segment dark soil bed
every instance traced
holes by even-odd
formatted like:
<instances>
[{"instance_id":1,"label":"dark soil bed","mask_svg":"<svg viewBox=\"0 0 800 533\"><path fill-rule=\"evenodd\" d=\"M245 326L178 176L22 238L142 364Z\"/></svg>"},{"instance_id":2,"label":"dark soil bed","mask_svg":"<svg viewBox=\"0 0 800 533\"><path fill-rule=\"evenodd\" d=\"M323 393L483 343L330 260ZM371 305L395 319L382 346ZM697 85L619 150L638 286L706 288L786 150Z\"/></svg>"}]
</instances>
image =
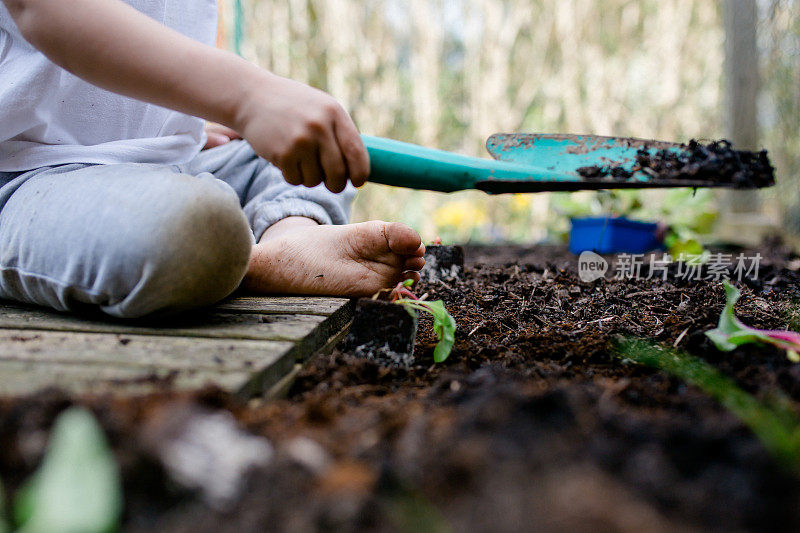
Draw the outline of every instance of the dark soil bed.
<instances>
[{"instance_id":1,"label":"dark soil bed","mask_svg":"<svg viewBox=\"0 0 800 533\"><path fill-rule=\"evenodd\" d=\"M431 362L435 341L428 319L421 317L415 362L410 368L386 367L337 350L304 368L284 401L242 403L212 390L186 397L155 396L128 401L86 400L106 428L124 470L127 531L304 531L316 529L428 531L447 524L455 531L552 531L797 530L800 525L800 478L780 468L746 427L705 393L663 373L622 361L613 352L613 339L622 334L653 339L700 356L758 397L781 389L797 406L800 401L800 365L791 364L778 349L751 345L726 354L716 350L702 333L715 326L725 299L720 282L651 279L579 281L575 257L558 247L468 249L466 270L460 280L425 284L416 290L444 300L459 324L454 351L444 365ZM275 451L270 462L253 472L242 497L222 511L213 509L169 479L156 457L153 430L187 405L231 411L243 427L270 440ZM0 400L0 476L11 491L34 468L42 452L44 433L58 411L77 400L52 392L29 399ZM744 283L737 314L747 325L780 329L792 323L800 284L799 259L778 246L764 247L758 280Z\"/></svg>"}]
</instances>

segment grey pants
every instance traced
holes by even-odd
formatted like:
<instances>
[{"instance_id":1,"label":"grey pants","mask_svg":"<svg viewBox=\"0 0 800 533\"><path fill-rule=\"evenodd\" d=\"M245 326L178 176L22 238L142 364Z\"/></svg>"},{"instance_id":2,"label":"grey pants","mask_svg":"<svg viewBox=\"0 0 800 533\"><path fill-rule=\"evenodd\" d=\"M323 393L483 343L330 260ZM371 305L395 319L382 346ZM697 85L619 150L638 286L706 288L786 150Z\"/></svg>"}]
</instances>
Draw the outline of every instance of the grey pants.
<instances>
[{"instance_id":1,"label":"grey pants","mask_svg":"<svg viewBox=\"0 0 800 533\"><path fill-rule=\"evenodd\" d=\"M257 156L245 141L236 141L202 152L188 164L177 166L142 164L95 165L75 164L43 168L21 173L0 173L0 297L65 310L94 307L116 317L139 317L156 313L169 313L214 303L234 291L244 276L253 244L272 223L289 216L305 216L324 224L346 224L354 191L351 187L336 195L319 186L312 189L287 185L278 169Z\"/></svg>"}]
</instances>

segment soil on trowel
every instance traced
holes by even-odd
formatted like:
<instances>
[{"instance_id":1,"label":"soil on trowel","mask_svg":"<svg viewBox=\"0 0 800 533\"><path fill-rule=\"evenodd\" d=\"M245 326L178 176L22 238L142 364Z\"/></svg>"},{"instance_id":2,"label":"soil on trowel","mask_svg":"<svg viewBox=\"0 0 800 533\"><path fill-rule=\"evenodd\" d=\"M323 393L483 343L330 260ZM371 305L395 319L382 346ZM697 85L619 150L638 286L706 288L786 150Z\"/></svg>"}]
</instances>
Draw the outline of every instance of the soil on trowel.
<instances>
[{"instance_id":1,"label":"soil on trowel","mask_svg":"<svg viewBox=\"0 0 800 533\"><path fill-rule=\"evenodd\" d=\"M466 268L459 279L422 284L416 291L444 301L459 325L454 350L444 364L433 364L432 353L436 341L429 318L421 317L414 359L408 367L385 366L342 349L314 360L303 369L284 400L242 402L212 390L186 396L164 395L131 400L75 399L53 392L26 399L0 401L0 475L11 493L40 460L47 429L58 411L77 401L88 405L99 415L122 466L126 495L125 531L437 531L586 531L797 530L800 525L800 479L777 464L745 425L702 391L662 372L619 360L612 345L619 334L647 338L703 358L747 391L761 398L782 390L796 410L800 401L800 367L772 347L749 345L724 354L714 349L703 332L715 326L725 301L719 280L684 280L671 270L665 281L643 270L640 279L603 278L586 284L576 275L577 258L559 246L468 248ZM253 462L239 489L223 500L214 499L229 461L206 454L218 474L186 484L159 449L166 442L181 442L178 428L217 413L231 413L240 427L269 445L270 453ZM735 312L746 325L781 329L795 323L794 303L798 296L800 259L777 244L763 247L758 278L739 283L743 294ZM222 449L235 449L241 437L222 418L213 434L229 442Z\"/></svg>"},{"instance_id":2,"label":"soil on trowel","mask_svg":"<svg viewBox=\"0 0 800 533\"><path fill-rule=\"evenodd\" d=\"M757 152L733 149L729 141L721 140L704 144L693 139L686 145L680 145L680 150L661 149L652 154L645 147L638 150L635 164L631 170L616 165L582 167L577 169L578 174L590 180L614 179L623 181L631 178L639 170L653 180L663 180L680 181L684 180L710 182L738 188L750 188L767 187L774 184L774 169L771 164L766 150Z\"/></svg>"}]
</instances>

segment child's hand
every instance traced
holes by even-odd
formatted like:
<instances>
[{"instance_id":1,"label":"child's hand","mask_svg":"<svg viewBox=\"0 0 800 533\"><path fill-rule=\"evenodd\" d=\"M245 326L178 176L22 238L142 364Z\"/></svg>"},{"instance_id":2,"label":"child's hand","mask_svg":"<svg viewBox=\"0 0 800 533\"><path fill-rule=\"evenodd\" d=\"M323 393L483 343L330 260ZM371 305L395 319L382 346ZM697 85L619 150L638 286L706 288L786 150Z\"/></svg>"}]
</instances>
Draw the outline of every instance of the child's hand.
<instances>
[{"instance_id":1,"label":"child's hand","mask_svg":"<svg viewBox=\"0 0 800 533\"><path fill-rule=\"evenodd\" d=\"M226 144L232 140L237 139L241 139L241 136L235 131L230 128L214 122L207 122L205 128L207 138L205 146L202 148L205 150Z\"/></svg>"},{"instance_id":2,"label":"child's hand","mask_svg":"<svg viewBox=\"0 0 800 533\"><path fill-rule=\"evenodd\" d=\"M348 179L357 187L363 185L369 174L369 157L356 127L349 115L330 95L301 83L264 71L258 82L248 88L246 98L238 107L236 130L250 143L256 153L273 163L282 171L287 183L312 187L324 182L327 188L333 192L341 192L345 187Z\"/></svg>"},{"instance_id":3,"label":"child's hand","mask_svg":"<svg viewBox=\"0 0 800 533\"><path fill-rule=\"evenodd\" d=\"M343 191L348 179L356 186L362 186L369 174L369 157L356 128L346 111L330 95L265 71L233 54L204 45L164 26L120 0L72 0L68 2L29 0L0 0L10 12L24 38L56 64L98 87L225 125L240 133L259 155L281 168L288 183L314 186L322 182L333 192Z\"/></svg>"}]
</instances>

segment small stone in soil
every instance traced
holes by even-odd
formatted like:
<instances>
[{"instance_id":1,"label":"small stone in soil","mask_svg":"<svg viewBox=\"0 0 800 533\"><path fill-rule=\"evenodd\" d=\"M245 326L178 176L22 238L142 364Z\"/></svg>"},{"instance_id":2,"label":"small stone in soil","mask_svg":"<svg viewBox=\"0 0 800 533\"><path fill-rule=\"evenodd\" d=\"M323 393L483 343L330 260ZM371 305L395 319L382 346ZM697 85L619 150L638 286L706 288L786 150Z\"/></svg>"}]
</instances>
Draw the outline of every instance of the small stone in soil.
<instances>
[{"instance_id":1,"label":"small stone in soil","mask_svg":"<svg viewBox=\"0 0 800 533\"><path fill-rule=\"evenodd\" d=\"M373 360L387 366L409 367L414 362L414 345L417 329L418 317L416 313L412 316L402 305L384 301L361 298L357 303L351 328L342 345L342 350L351 352L357 357Z\"/></svg>"}]
</instances>

